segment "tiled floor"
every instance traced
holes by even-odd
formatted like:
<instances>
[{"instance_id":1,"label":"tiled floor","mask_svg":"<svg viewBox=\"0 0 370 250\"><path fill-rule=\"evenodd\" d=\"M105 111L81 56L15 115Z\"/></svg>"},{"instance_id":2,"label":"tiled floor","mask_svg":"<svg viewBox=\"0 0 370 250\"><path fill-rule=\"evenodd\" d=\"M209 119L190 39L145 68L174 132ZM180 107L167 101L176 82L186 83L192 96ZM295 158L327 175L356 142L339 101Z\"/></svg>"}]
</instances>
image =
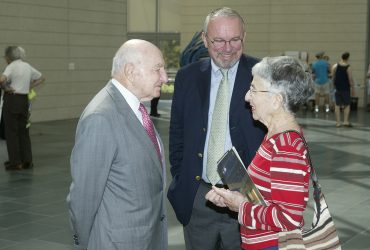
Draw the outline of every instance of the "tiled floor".
<instances>
[{"instance_id":1,"label":"tiled floor","mask_svg":"<svg viewBox=\"0 0 370 250\"><path fill-rule=\"evenodd\" d=\"M77 120L65 120L32 124L31 130L35 169L16 172L6 172L1 166L0 173L0 249L17 250L40 250L49 249L60 250L73 249L69 229L65 199L70 183L69 156L73 143L74 133ZM305 134L311 149L311 153L332 214L339 232L341 241L344 249L352 250L359 249L370 249L370 113L359 110L352 115L353 128L336 128L333 114L320 114L316 116L310 112L299 114L299 120L304 128ZM175 219L172 209L168 204L169 220L169 242L171 250L184 250L182 228ZM168 146L169 108L169 103L161 99L159 107L163 117L154 119L155 125L160 132L164 142ZM0 140L0 155L1 163L7 159L5 142Z\"/></svg>"}]
</instances>

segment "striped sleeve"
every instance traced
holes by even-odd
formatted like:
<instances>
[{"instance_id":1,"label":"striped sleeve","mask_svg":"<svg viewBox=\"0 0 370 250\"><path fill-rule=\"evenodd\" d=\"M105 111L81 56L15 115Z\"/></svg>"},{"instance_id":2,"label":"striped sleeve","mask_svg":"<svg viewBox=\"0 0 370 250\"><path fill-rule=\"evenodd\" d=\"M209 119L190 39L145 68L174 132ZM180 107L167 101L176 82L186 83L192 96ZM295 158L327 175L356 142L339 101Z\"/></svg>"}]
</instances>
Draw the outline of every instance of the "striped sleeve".
<instances>
[{"instance_id":1,"label":"striped sleeve","mask_svg":"<svg viewBox=\"0 0 370 250\"><path fill-rule=\"evenodd\" d=\"M307 151L301 138L295 132L285 132L264 142L261 146L248 169L249 174L264 197L268 204L267 206L257 205L247 202L242 204L239 211L239 222L246 227L250 229L254 229L272 231L292 230L303 225L303 212L308 201L309 171L310 170L308 160L306 156Z\"/></svg>"}]
</instances>

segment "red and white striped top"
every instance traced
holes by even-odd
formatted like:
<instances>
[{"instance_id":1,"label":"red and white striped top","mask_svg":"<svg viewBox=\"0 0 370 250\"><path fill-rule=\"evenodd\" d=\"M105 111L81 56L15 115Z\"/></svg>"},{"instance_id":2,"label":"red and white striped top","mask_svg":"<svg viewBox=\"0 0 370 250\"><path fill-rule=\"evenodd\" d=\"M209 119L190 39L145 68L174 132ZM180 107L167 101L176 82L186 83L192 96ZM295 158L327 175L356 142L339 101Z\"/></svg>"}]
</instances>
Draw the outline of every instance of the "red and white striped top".
<instances>
[{"instance_id":1,"label":"red and white striped top","mask_svg":"<svg viewBox=\"0 0 370 250\"><path fill-rule=\"evenodd\" d=\"M278 245L278 232L284 230L292 230L298 227L302 227L304 223L303 219L303 215L309 196L310 165L307 156L307 150L300 136L294 132L284 132L274 135L269 139L265 138L251 163L248 168L248 172L251 178L265 199L267 206L255 205L249 202L244 202L239 209L239 218L243 249L261 249Z\"/></svg>"}]
</instances>

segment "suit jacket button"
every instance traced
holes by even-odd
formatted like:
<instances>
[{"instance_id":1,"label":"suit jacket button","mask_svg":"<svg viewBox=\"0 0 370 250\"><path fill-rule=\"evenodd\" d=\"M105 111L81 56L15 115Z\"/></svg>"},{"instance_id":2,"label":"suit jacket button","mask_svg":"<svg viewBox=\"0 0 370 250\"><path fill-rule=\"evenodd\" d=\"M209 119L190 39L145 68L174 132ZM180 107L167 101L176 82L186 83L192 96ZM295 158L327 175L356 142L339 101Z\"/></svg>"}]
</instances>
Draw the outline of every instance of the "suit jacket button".
<instances>
[{"instance_id":1,"label":"suit jacket button","mask_svg":"<svg viewBox=\"0 0 370 250\"><path fill-rule=\"evenodd\" d=\"M201 153L199 153L197 154L199 158L202 158L203 156L203 154Z\"/></svg>"},{"instance_id":2,"label":"suit jacket button","mask_svg":"<svg viewBox=\"0 0 370 250\"><path fill-rule=\"evenodd\" d=\"M198 181L202 180L201 179L201 176L197 176L194 178Z\"/></svg>"}]
</instances>

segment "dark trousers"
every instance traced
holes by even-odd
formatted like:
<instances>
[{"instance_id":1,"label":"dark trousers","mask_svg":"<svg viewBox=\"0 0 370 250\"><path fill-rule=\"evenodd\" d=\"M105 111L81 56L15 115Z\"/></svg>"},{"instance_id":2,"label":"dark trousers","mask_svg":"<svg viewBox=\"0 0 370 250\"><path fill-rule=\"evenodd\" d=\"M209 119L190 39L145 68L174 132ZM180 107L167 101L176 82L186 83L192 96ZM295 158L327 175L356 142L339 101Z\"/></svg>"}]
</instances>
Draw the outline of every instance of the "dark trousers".
<instances>
[{"instance_id":1,"label":"dark trousers","mask_svg":"<svg viewBox=\"0 0 370 250\"><path fill-rule=\"evenodd\" d=\"M158 98L153 98L151 101L151 105L150 114L153 115L157 115L158 113L158 108L157 110L158 104L160 97L156 97Z\"/></svg>"},{"instance_id":2,"label":"dark trousers","mask_svg":"<svg viewBox=\"0 0 370 250\"><path fill-rule=\"evenodd\" d=\"M4 121L2 108L1 106L1 110L0 125L0 139L6 140L5 139L5 134ZM2 92L0 88L0 90L0 102L1 100L1 94Z\"/></svg>"},{"instance_id":3,"label":"dark trousers","mask_svg":"<svg viewBox=\"0 0 370 250\"><path fill-rule=\"evenodd\" d=\"M32 158L31 143L29 133L29 129L26 128L28 117L28 108L29 104L27 95L11 94L5 93L3 106L5 134L8 153L10 164L32 163Z\"/></svg>"},{"instance_id":4,"label":"dark trousers","mask_svg":"<svg viewBox=\"0 0 370 250\"><path fill-rule=\"evenodd\" d=\"M237 217L237 213L231 211L227 208L220 208L205 199L205 194L211 190L211 186L201 182L195 198L190 222L184 227L184 237L187 250L241 250L241 239Z\"/></svg>"}]
</instances>

